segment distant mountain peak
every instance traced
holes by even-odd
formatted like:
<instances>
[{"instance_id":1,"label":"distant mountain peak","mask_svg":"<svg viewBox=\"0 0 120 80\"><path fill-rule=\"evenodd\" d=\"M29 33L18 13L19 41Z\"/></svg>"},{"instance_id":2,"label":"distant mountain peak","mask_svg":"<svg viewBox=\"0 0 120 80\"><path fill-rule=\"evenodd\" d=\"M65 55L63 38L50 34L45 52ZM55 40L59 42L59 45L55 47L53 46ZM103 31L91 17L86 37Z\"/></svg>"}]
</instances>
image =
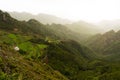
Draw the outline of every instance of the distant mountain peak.
<instances>
[{"instance_id":1,"label":"distant mountain peak","mask_svg":"<svg viewBox=\"0 0 120 80\"><path fill-rule=\"evenodd\" d=\"M34 23L41 23L39 22L38 21L34 19L31 19L27 22Z\"/></svg>"},{"instance_id":2,"label":"distant mountain peak","mask_svg":"<svg viewBox=\"0 0 120 80\"><path fill-rule=\"evenodd\" d=\"M112 33L116 33L115 32L114 30L109 30L111 31L106 32L106 34Z\"/></svg>"},{"instance_id":3,"label":"distant mountain peak","mask_svg":"<svg viewBox=\"0 0 120 80\"><path fill-rule=\"evenodd\" d=\"M9 12L10 15L14 18L20 20L24 20L28 21L30 19L35 19L40 22L44 24L50 24L54 23L59 24L67 24L72 23L72 21L65 19L60 18L53 15L45 14L42 13L35 15L29 13L23 12L22 13L16 12Z\"/></svg>"}]
</instances>

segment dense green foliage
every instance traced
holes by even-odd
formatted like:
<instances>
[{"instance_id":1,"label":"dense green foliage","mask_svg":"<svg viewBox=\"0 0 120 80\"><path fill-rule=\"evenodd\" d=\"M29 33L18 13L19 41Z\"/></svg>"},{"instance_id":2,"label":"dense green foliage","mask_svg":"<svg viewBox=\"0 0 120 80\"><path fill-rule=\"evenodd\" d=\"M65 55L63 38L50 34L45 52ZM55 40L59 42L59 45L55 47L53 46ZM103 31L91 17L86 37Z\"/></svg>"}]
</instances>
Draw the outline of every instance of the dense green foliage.
<instances>
[{"instance_id":1,"label":"dense green foliage","mask_svg":"<svg viewBox=\"0 0 120 80\"><path fill-rule=\"evenodd\" d=\"M41 62L43 53L45 53L44 50L44 49L48 47L46 44L35 44L29 41L29 35L28 37L23 35L17 35L8 33L1 31L0 36L1 40L0 45L1 48L0 53L0 80L31 80L31 77L34 80L50 80L48 79L55 80L67 80L67 78L66 78L57 71L53 70L50 66L46 64L45 66L44 63ZM16 46L17 46L21 49L19 51L15 51L14 48Z\"/></svg>"}]
</instances>

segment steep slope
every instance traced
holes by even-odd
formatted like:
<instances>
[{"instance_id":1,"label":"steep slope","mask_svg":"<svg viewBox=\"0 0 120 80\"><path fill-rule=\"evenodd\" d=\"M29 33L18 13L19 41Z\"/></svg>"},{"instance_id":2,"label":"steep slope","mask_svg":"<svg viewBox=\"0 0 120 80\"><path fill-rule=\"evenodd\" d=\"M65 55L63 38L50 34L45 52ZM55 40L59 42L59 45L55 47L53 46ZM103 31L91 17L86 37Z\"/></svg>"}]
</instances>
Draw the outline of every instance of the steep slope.
<instances>
[{"instance_id":1,"label":"steep slope","mask_svg":"<svg viewBox=\"0 0 120 80\"><path fill-rule=\"evenodd\" d=\"M84 70L84 66L87 65L88 61L92 61L95 58L93 54L95 54L91 50L84 46L82 46L78 43L74 41L70 40L72 34L74 36L70 30L64 26L59 24L45 25L44 25L37 21L33 19L30 20L26 22L24 21L18 21L15 19L11 18L9 14L1 11L0 14L0 28L2 32L3 30L3 34L1 34L1 43L2 47L4 45L9 48L5 48L5 53L7 53L6 51L10 52L13 54L19 55L21 61L25 62L25 64L27 64L29 65L25 67L27 68L31 67L30 69L29 70L33 71L34 67L37 67L38 70L38 71L35 75L40 75L42 74L49 78L47 78L41 77L41 79L41 80L46 79L59 80L67 80L67 76L70 79L77 79L78 76L76 76L78 71L80 70ZM50 69L50 73L48 68L48 72L44 73L47 70L43 70L43 72L39 71L39 67L43 66L47 66L50 65L49 67ZM39 66L34 66L32 67L27 63L28 60L30 60L32 66L32 62ZM13 50L15 46L19 47L20 50L16 52ZM17 74L21 68L25 69L21 66L25 66L20 63L16 65L21 65L17 72L16 70ZM28 73L25 73L29 75L25 77L27 77L30 76L32 72ZM38 76L37 78L33 78L34 80L39 79ZM9 74L3 71L6 75L10 75ZM52 70L54 75L56 76L53 75L52 77ZM11 71L14 71L14 69L11 69ZM24 75L22 72L23 77L24 79ZM54 74L54 70L56 70L55 72ZM66 76L62 76L62 74ZM30 77L30 78L34 76L34 75ZM17 57L16 55L15 58L17 58ZM59 79L57 77L58 75ZM5 32L7 31L8 33ZM46 74L49 73L51 74ZM19 58L18 59L19 62Z\"/></svg>"},{"instance_id":2,"label":"steep slope","mask_svg":"<svg viewBox=\"0 0 120 80\"><path fill-rule=\"evenodd\" d=\"M36 36L36 33L38 37L39 36L46 38L44 37L50 37L58 39L72 39L78 41L80 41L82 38L80 35L72 31L65 26L60 24L57 24L45 25L41 23L34 19L31 19L26 22L27 21L18 21L15 19L11 18L11 16L7 13L4 14L1 10L1 26L0 24L1 29L8 29L10 31L15 32L16 28L17 30L16 32L20 33L24 33L31 34ZM4 18L7 20L2 19Z\"/></svg>"},{"instance_id":3,"label":"steep slope","mask_svg":"<svg viewBox=\"0 0 120 80\"><path fill-rule=\"evenodd\" d=\"M10 15L14 18L20 20L24 20L28 21L30 19L35 19L40 22L44 24L50 24L54 23L59 24L67 24L73 22L71 21L66 19L62 19L58 17L52 15L44 14L33 15L29 13L24 12L20 13L16 12L9 12Z\"/></svg>"},{"instance_id":4,"label":"steep slope","mask_svg":"<svg viewBox=\"0 0 120 80\"><path fill-rule=\"evenodd\" d=\"M36 55L36 59L33 60L31 57L35 56L35 52L31 52L30 50L31 46L33 46L33 44L31 44L28 40L30 39L29 36L22 35L18 35L17 33L17 35L5 32L0 30L0 79L3 80L32 80L30 79L35 80L69 80L65 77L58 71L53 70L49 65L45 64L40 61L37 60L37 56ZM20 49L20 51L16 51L15 47L18 46ZM25 51L26 49L28 52L27 54ZM37 49L34 48L34 51L37 50ZM24 48L27 46L29 48ZM37 48L40 50L41 50L41 48ZM32 55L30 55L30 52L32 53ZM39 53L38 53L39 55L41 54ZM24 56L23 54L24 51ZM26 53L26 57L25 55ZM38 61L35 61L36 60Z\"/></svg>"},{"instance_id":5,"label":"steep slope","mask_svg":"<svg viewBox=\"0 0 120 80\"><path fill-rule=\"evenodd\" d=\"M61 29L61 31L61 32L66 30L66 28L64 28L66 25L68 29L70 29L68 33L68 31L63 34L66 35L67 33L70 34L64 37L70 37L68 36L72 37L70 36L71 34L73 38L72 39L76 38L74 39L78 41L78 42L82 42L80 41L84 40L90 36L96 33L102 32L101 31L99 27L98 29L98 26L82 21L77 22L73 23L74 22L64 19L63 19L53 16L45 14L31 15L33 14L22 12L24 13L13 12L9 12L12 17L16 19L21 20L29 21L30 19L34 19L44 24L53 24L49 26L52 26L52 30L53 28L55 33L56 32L59 34L61 33L58 33ZM60 26L56 28L58 29L55 29L56 27L53 26L58 26ZM61 28L63 29L60 28L59 30L59 27L60 27L63 26L65 26ZM63 25L58 25L61 24Z\"/></svg>"},{"instance_id":6,"label":"steep slope","mask_svg":"<svg viewBox=\"0 0 120 80\"><path fill-rule=\"evenodd\" d=\"M17 21L17 20L12 18L8 13L3 13L5 12L0 11L0 19L1 23L0 28L5 30L9 30L9 31L17 33L30 34L35 35L33 34L38 34L42 37L44 37L48 35L51 36L49 35L55 36L52 32L51 30L51 32L47 30L50 30L48 29L50 28L46 29L46 26L37 21L33 19L31 19L28 21L27 22L23 21Z\"/></svg>"},{"instance_id":7,"label":"steep slope","mask_svg":"<svg viewBox=\"0 0 120 80\"><path fill-rule=\"evenodd\" d=\"M37 38L33 36L29 35L14 34L0 30L0 48L1 46L0 53L1 51L0 58L0 65L1 70L0 79L6 80L7 79L14 80L18 79L29 80L31 79L36 80L69 80L66 78L69 78L71 80L79 80L79 79L83 80L87 80L91 79L92 80L100 77L99 76L99 75L105 73L107 74L107 71L103 71L106 67L106 63L94 58L93 53L91 50L86 47L81 45L74 41L65 41L49 39L50 38L45 39ZM13 48L16 46L18 46L20 50L18 51L17 51ZM102 77L101 75L101 78L104 78L104 76Z\"/></svg>"},{"instance_id":8,"label":"steep slope","mask_svg":"<svg viewBox=\"0 0 120 80\"><path fill-rule=\"evenodd\" d=\"M38 60L38 58L42 58L40 57L44 48L44 46L46 46L47 45L37 44L32 43L28 40L33 39L34 39L34 37L44 38L46 35L50 37L51 33L49 32L45 33L43 32L47 30L48 29L44 28L44 25L39 23L38 21L32 19L27 22L21 22L14 19L10 17L11 16L7 13L3 13L5 12L0 11L0 31L1 29L0 36L0 43L1 47L0 50L2 51L0 55L1 64L0 71L0 79L4 80L8 79L13 80L19 79L28 80L32 79L35 80L69 80L65 77L58 71L53 70L49 65L43 65L45 64L41 62L41 59ZM14 47L17 46L20 48L19 52L14 50ZM35 47L34 45L36 45L36 49ZM38 51L41 50L42 50L42 51ZM34 29L33 27L34 25ZM50 34L48 35L46 34ZM54 37L54 34L53 35Z\"/></svg>"},{"instance_id":9,"label":"steep slope","mask_svg":"<svg viewBox=\"0 0 120 80\"><path fill-rule=\"evenodd\" d=\"M71 40L74 40L78 42L81 42L84 38L85 40L85 35L83 38L83 35L75 32L71 30L65 26L60 24L50 24L52 25L47 25L48 28L49 26L49 28L52 32L56 34L56 36L57 36L61 37L59 38L63 40L69 40L67 39Z\"/></svg>"},{"instance_id":10,"label":"steep slope","mask_svg":"<svg viewBox=\"0 0 120 80\"><path fill-rule=\"evenodd\" d=\"M40 62L39 63L32 61L30 61L25 59L20 55L19 54L19 53L7 51L2 50L2 53L0 55L1 62L0 63L0 79L3 80L18 80L16 79L25 80L31 80L29 79L36 80L50 80L48 79L55 80L69 80L63 76L63 75L58 72L54 70L50 67L46 65L42 65L44 64Z\"/></svg>"},{"instance_id":11,"label":"steep slope","mask_svg":"<svg viewBox=\"0 0 120 80\"><path fill-rule=\"evenodd\" d=\"M116 32L112 30L110 31L105 33L101 35L99 34L100 35L96 35L92 37L85 42L85 44L95 51L95 52L100 53L106 55L117 55L118 54L119 56L120 52L120 43L119 45L120 41L120 31Z\"/></svg>"},{"instance_id":12,"label":"steep slope","mask_svg":"<svg viewBox=\"0 0 120 80\"><path fill-rule=\"evenodd\" d=\"M110 31L102 35L97 35L97 38L95 37L96 38L92 37L90 41L89 39L87 44L92 47L92 49L96 50L94 51L102 52L100 51L108 47L109 44L110 46L111 42L113 42L112 38L113 39L115 38L113 38L115 33L112 29L112 31Z\"/></svg>"},{"instance_id":13,"label":"steep slope","mask_svg":"<svg viewBox=\"0 0 120 80\"><path fill-rule=\"evenodd\" d=\"M113 79L118 80L120 79L119 75L120 71L119 62L115 62L113 63L105 60L101 60L100 58L95 55L93 51L85 46L81 45L77 42L73 40L70 40L72 34L71 34L69 29L64 26L59 24L45 25L44 25L37 21L33 19L31 19L28 21L19 21L15 19L11 18L9 14L4 12L0 11L0 79L3 80L54 80L115 80ZM119 39L119 35L115 36ZM119 32L116 33L119 34ZM64 37L68 36L67 37L67 38Z\"/></svg>"},{"instance_id":14,"label":"steep slope","mask_svg":"<svg viewBox=\"0 0 120 80\"><path fill-rule=\"evenodd\" d=\"M69 78L71 80L77 79L79 77L77 76L79 72L86 69L86 67L85 67L88 63L88 61L91 61L95 59L95 56L91 50L90 50L86 47L79 45L80 44L74 41L62 41L60 44L56 45L50 44L50 48L49 46L48 50L49 48L48 52L48 56L49 62L48 64L54 68L52 69L58 70L63 74Z\"/></svg>"}]
</instances>

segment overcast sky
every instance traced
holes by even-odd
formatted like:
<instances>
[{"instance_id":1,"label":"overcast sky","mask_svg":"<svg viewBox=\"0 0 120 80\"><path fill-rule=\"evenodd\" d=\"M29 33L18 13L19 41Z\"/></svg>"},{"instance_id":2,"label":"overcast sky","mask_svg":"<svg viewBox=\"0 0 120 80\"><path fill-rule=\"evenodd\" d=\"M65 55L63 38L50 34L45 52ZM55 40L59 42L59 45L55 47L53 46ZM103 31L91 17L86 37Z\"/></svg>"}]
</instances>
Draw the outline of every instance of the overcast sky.
<instances>
[{"instance_id":1,"label":"overcast sky","mask_svg":"<svg viewBox=\"0 0 120 80\"><path fill-rule=\"evenodd\" d=\"M76 21L78 20L82 20L90 22L97 22L103 20L107 20L120 19L120 0L0 0L0 8L1 10L10 11L24 12L28 12L34 14L42 13L51 14L59 17L68 19Z\"/></svg>"}]
</instances>

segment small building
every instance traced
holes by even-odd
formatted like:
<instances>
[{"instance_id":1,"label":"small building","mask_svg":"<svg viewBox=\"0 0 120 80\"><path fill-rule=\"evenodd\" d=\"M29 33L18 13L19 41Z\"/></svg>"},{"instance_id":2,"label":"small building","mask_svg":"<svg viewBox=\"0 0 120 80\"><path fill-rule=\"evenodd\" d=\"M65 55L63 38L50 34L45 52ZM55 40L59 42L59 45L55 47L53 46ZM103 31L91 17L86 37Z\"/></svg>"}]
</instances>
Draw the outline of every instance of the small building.
<instances>
[{"instance_id":1,"label":"small building","mask_svg":"<svg viewBox=\"0 0 120 80\"><path fill-rule=\"evenodd\" d=\"M16 51L19 51L20 50L18 46L14 47L15 52Z\"/></svg>"}]
</instances>

